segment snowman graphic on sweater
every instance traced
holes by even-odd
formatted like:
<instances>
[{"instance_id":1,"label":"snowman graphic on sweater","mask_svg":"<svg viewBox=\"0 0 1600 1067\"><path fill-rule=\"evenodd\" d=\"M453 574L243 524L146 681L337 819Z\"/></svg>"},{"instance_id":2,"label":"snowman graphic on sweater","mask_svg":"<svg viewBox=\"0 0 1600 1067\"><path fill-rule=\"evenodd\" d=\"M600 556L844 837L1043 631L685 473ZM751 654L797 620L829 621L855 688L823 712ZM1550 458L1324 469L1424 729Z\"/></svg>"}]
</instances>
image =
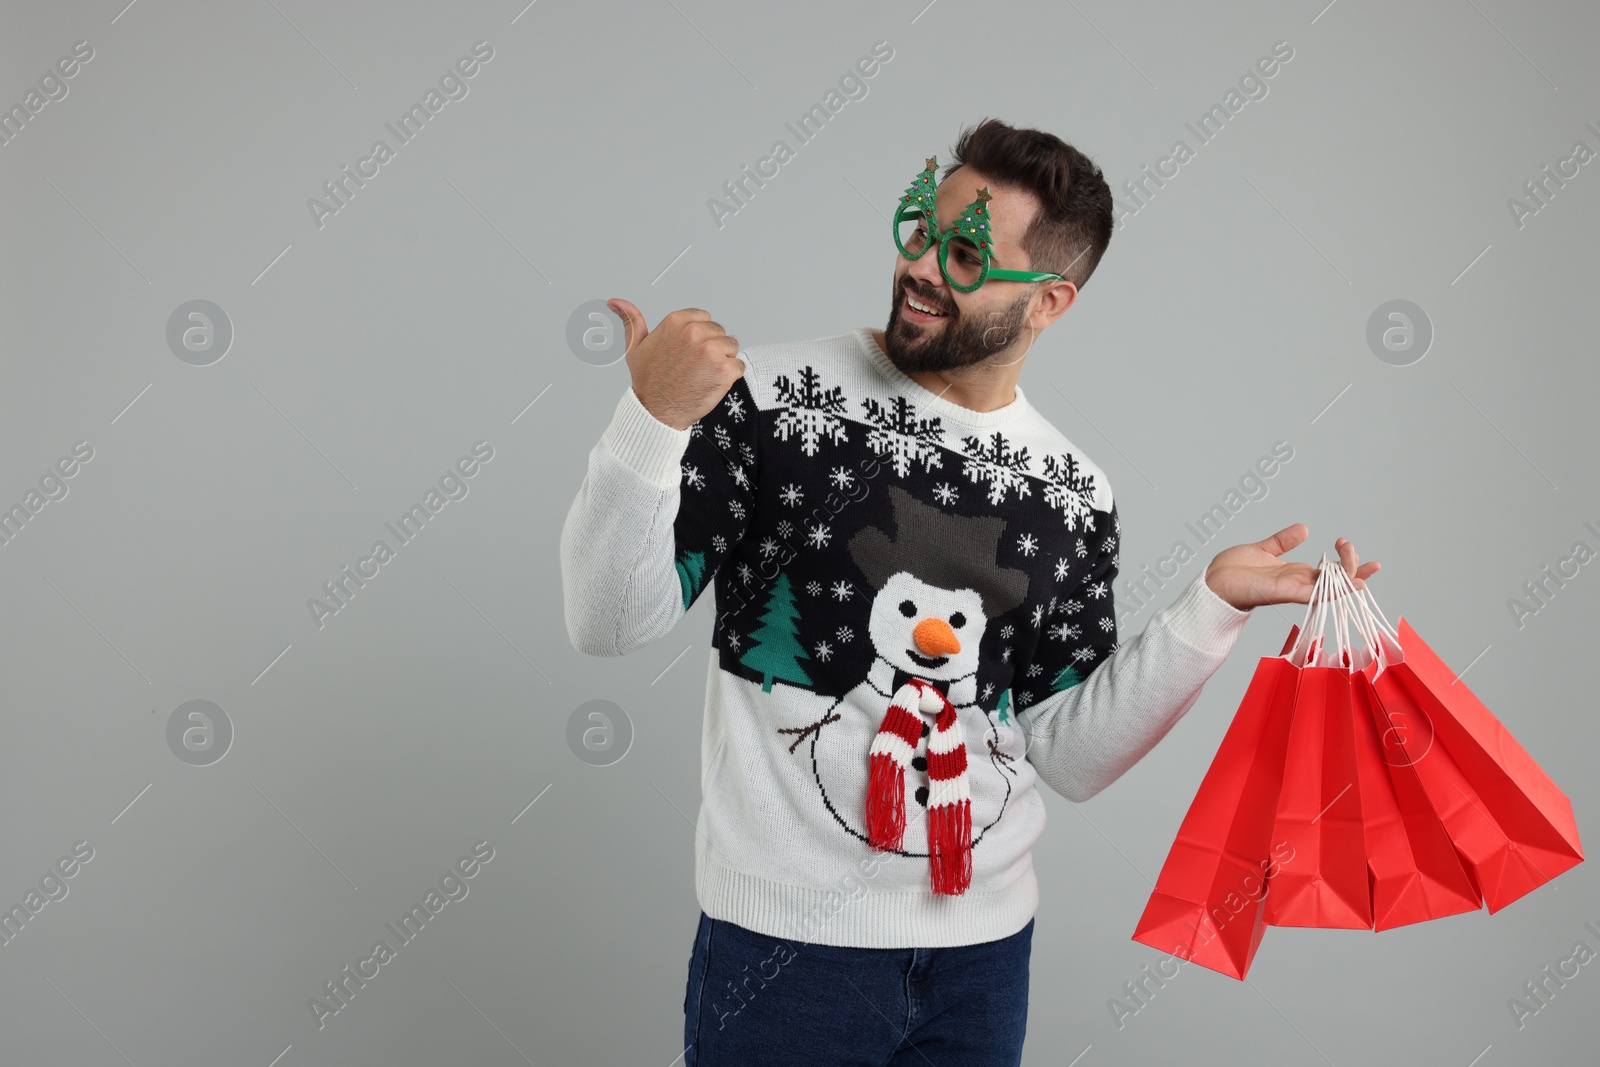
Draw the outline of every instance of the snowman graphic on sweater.
<instances>
[{"instance_id":1,"label":"snowman graphic on sweater","mask_svg":"<svg viewBox=\"0 0 1600 1067\"><path fill-rule=\"evenodd\" d=\"M959 896L970 882L972 851L1004 813L1022 746L1016 731L999 723L976 699L980 643L989 622L1023 603L1030 582L1026 571L998 565L997 552L1007 521L994 516L966 517L944 513L893 485L888 490L896 530L893 536L875 526L854 533L847 551L874 591L868 633L875 653L867 677L808 726L778 730L795 736L789 751L808 756L822 803L844 830L882 851L928 859L933 892Z\"/></svg>"}]
</instances>

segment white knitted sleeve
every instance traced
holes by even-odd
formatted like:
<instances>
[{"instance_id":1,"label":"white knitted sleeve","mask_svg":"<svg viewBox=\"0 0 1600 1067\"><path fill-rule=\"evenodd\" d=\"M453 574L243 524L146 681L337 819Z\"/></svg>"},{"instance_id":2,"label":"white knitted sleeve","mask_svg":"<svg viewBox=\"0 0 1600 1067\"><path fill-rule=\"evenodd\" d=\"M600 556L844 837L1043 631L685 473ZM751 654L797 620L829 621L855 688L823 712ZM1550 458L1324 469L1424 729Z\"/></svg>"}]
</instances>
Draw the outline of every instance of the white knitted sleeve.
<instances>
[{"instance_id":1,"label":"white knitted sleeve","mask_svg":"<svg viewBox=\"0 0 1600 1067\"><path fill-rule=\"evenodd\" d=\"M689 429L679 430L654 418L629 386L619 400L610 424L589 454L587 472L563 524L560 547L565 620L571 644L582 653L598 656L622 656L668 633L710 584L713 575L747 528L754 498L755 409L748 386L741 376L713 410Z\"/></svg>"},{"instance_id":2,"label":"white knitted sleeve","mask_svg":"<svg viewBox=\"0 0 1600 1067\"><path fill-rule=\"evenodd\" d=\"M1078 628L1076 640L1054 641L1042 634L1035 656L1046 661L1045 678L1061 688L1018 708L1018 721L1028 740L1027 758L1050 788L1073 802L1085 802L1123 775L1157 744L1195 703L1204 685L1226 659L1250 614L1223 601L1205 582L1203 572L1137 636L1120 644L1116 641L1114 598L1110 589L1116 569L1109 552L1084 584L1078 609L1061 624ZM1028 673L1029 663L1020 663L1018 676ZM1086 664L1102 654L1091 670Z\"/></svg>"}]
</instances>

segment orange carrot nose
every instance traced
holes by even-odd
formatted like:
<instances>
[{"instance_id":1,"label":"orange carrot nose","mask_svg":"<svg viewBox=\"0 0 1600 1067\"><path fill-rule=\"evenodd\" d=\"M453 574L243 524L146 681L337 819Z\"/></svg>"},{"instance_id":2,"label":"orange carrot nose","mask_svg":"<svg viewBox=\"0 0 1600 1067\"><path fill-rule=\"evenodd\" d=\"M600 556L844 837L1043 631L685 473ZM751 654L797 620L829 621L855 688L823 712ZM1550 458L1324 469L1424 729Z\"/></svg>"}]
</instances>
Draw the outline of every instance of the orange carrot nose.
<instances>
[{"instance_id":1,"label":"orange carrot nose","mask_svg":"<svg viewBox=\"0 0 1600 1067\"><path fill-rule=\"evenodd\" d=\"M917 624L913 632L914 642L922 653L929 656L951 655L960 652L960 644L953 630L947 622L934 616L924 619Z\"/></svg>"}]
</instances>

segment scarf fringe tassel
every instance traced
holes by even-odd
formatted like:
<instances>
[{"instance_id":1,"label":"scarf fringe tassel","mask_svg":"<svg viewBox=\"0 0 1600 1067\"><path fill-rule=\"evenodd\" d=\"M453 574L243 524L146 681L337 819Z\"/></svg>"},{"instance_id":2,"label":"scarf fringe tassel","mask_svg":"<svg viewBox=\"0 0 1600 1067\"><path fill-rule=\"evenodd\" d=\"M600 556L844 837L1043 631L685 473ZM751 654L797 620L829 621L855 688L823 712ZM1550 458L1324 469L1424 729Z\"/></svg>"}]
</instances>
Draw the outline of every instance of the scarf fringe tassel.
<instances>
[{"instance_id":1,"label":"scarf fringe tassel","mask_svg":"<svg viewBox=\"0 0 1600 1067\"><path fill-rule=\"evenodd\" d=\"M972 872L971 821L970 800L964 800L957 804L945 804L929 810L929 838L932 886L934 893L956 895L964 893L970 883Z\"/></svg>"},{"instance_id":2,"label":"scarf fringe tassel","mask_svg":"<svg viewBox=\"0 0 1600 1067\"><path fill-rule=\"evenodd\" d=\"M871 755L868 787L869 791L867 807L869 841L873 847L880 849L901 849L905 826L905 789L904 772L889 754L880 752Z\"/></svg>"}]
</instances>

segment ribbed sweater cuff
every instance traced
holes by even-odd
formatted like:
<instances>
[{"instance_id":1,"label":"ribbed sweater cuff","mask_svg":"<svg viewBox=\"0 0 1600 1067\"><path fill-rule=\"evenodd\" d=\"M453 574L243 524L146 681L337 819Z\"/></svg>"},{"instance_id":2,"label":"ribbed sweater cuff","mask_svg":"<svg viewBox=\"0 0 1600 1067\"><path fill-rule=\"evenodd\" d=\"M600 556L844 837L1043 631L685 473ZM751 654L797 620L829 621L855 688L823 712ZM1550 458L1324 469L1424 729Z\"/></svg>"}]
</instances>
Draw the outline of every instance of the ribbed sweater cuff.
<instances>
[{"instance_id":1,"label":"ribbed sweater cuff","mask_svg":"<svg viewBox=\"0 0 1600 1067\"><path fill-rule=\"evenodd\" d=\"M1184 642L1207 653L1222 654L1229 652L1250 615L1249 610L1235 608L1208 587L1202 572L1162 614L1167 627Z\"/></svg>"},{"instance_id":2,"label":"ribbed sweater cuff","mask_svg":"<svg viewBox=\"0 0 1600 1067\"><path fill-rule=\"evenodd\" d=\"M618 402L612 420L600 438L616 457L647 480L664 489L676 486L681 478L681 461L690 441L691 429L679 430L660 421L645 408L630 385Z\"/></svg>"}]
</instances>

